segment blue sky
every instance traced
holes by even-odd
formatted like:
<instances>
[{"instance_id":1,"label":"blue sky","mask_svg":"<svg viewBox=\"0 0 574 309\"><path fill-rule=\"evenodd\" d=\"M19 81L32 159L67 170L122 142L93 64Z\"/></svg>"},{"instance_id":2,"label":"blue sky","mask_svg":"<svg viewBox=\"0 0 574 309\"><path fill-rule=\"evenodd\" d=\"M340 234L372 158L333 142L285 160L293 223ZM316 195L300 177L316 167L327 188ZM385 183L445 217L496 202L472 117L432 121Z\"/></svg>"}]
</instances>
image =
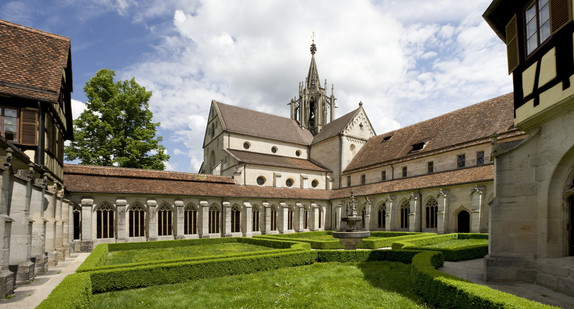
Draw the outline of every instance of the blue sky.
<instances>
[{"instance_id":1,"label":"blue sky","mask_svg":"<svg viewBox=\"0 0 574 309\"><path fill-rule=\"evenodd\" d=\"M123 0L70 0L50 1L23 0L0 3L0 18L71 38L74 85L73 100L74 115L79 115L86 100L82 87L101 67L115 70L120 79L134 79L153 93L150 105L155 121L162 122L158 133L172 158L167 163L168 169L196 173L203 159L202 142L211 99L231 104L288 117L289 110L286 104L297 95L298 83L305 80L310 60L309 48L312 31L316 34L317 53L316 57L320 78L334 85L338 108L336 114L340 116L354 109L361 100L378 135L402 127L512 91L512 83L506 69L505 46L480 17L492 1L426 0L329 0L313 1L291 0L209 0L181 1L169 0L147 1Z\"/></svg>"}]
</instances>

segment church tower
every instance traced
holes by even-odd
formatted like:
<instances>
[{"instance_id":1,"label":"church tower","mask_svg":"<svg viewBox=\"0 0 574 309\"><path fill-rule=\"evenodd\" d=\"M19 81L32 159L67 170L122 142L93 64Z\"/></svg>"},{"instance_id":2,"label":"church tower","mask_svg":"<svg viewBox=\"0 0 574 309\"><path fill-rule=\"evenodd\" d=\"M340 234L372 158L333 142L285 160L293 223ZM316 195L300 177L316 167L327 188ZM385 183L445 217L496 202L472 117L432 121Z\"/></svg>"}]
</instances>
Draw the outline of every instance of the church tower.
<instances>
[{"instance_id":1,"label":"church tower","mask_svg":"<svg viewBox=\"0 0 574 309\"><path fill-rule=\"evenodd\" d=\"M305 82L299 83L299 95L298 99L292 99L289 104L291 109L291 118L297 121L301 128L310 130L313 135L318 134L325 125L334 120L335 116L335 98L333 94L333 85L330 96L327 95L327 82L325 79L324 87L321 87L318 71L314 56L317 49L313 39L310 50L312 56L308 74Z\"/></svg>"}]
</instances>

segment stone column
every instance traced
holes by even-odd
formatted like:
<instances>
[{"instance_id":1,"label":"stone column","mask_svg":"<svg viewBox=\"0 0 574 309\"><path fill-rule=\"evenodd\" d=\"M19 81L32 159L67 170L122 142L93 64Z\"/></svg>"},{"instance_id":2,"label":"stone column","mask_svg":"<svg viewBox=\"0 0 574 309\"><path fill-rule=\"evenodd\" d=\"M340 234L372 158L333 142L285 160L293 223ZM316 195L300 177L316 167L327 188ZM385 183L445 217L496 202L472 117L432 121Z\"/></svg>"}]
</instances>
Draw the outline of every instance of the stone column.
<instances>
[{"instance_id":1,"label":"stone column","mask_svg":"<svg viewBox=\"0 0 574 309\"><path fill-rule=\"evenodd\" d=\"M439 193L437 196L438 201L437 218L437 234L444 234L448 232L448 200L447 198L450 191L446 190L440 189Z\"/></svg>"},{"instance_id":2,"label":"stone column","mask_svg":"<svg viewBox=\"0 0 574 309\"><path fill-rule=\"evenodd\" d=\"M63 246L63 220L62 215L63 205L64 191L64 187L60 185L60 189L56 193L56 198L55 221L55 229L56 233L55 240L55 248L58 253L58 259L61 261L65 260L65 250Z\"/></svg>"},{"instance_id":3,"label":"stone column","mask_svg":"<svg viewBox=\"0 0 574 309\"><path fill-rule=\"evenodd\" d=\"M410 204L409 217L409 231L412 232L420 232L421 230L421 212L420 199L420 195L417 191L417 193L413 192L410 197L409 200Z\"/></svg>"},{"instance_id":4,"label":"stone column","mask_svg":"<svg viewBox=\"0 0 574 309\"><path fill-rule=\"evenodd\" d=\"M184 212L185 214L184 205L185 207L183 200L174 200L175 212L174 211L175 219L175 228L174 233L175 239L184 239Z\"/></svg>"},{"instance_id":5,"label":"stone column","mask_svg":"<svg viewBox=\"0 0 574 309\"><path fill-rule=\"evenodd\" d=\"M243 236L246 237L252 237L253 232L252 229L253 221L253 217L252 206L250 202L244 202L243 205L243 213L241 225L241 231L243 232Z\"/></svg>"},{"instance_id":6,"label":"stone column","mask_svg":"<svg viewBox=\"0 0 574 309\"><path fill-rule=\"evenodd\" d=\"M262 232L262 234L269 234L271 230L271 207L268 202L263 202L262 205L264 213L264 222Z\"/></svg>"},{"instance_id":7,"label":"stone column","mask_svg":"<svg viewBox=\"0 0 574 309\"><path fill-rule=\"evenodd\" d=\"M339 203L339 204L335 206L335 212L334 210L335 216L334 214L335 222L335 230L340 230L341 226L341 221L342 217L341 216L342 208L343 204L341 203Z\"/></svg>"},{"instance_id":8,"label":"stone column","mask_svg":"<svg viewBox=\"0 0 574 309\"><path fill-rule=\"evenodd\" d=\"M158 238L157 214L157 201L153 199L148 199L146 202L147 207L148 211L148 234L147 232L148 241L156 241Z\"/></svg>"},{"instance_id":9,"label":"stone column","mask_svg":"<svg viewBox=\"0 0 574 309\"><path fill-rule=\"evenodd\" d=\"M386 199L385 197L386 211L385 225L386 229L384 230L390 231L395 229L395 223L394 216L393 214L398 210L394 209L397 207L394 203L395 197L394 195L387 195Z\"/></svg>"},{"instance_id":10,"label":"stone column","mask_svg":"<svg viewBox=\"0 0 574 309\"><path fill-rule=\"evenodd\" d=\"M0 235L2 235L0 242L0 299L12 294L13 294L15 288L14 284L15 280L15 274L9 270L10 258L10 243L12 224L13 220L10 216L11 188L11 174L10 172L12 160L12 148L7 148L6 156L0 157L1 162L0 167L1 182L0 195Z\"/></svg>"},{"instance_id":11,"label":"stone column","mask_svg":"<svg viewBox=\"0 0 574 309\"><path fill-rule=\"evenodd\" d=\"M221 211L222 217L222 229L221 233L223 237L230 237L232 236L231 229L231 209L232 205L228 202L223 202L222 205L222 213Z\"/></svg>"},{"instance_id":12,"label":"stone column","mask_svg":"<svg viewBox=\"0 0 574 309\"><path fill-rule=\"evenodd\" d=\"M365 208L365 221L363 224L365 230L370 230L371 228L371 222L372 204L373 204L371 199L368 198L368 196L365 196L366 201Z\"/></svg>"},{"instance_id":13,"label":"stone column","mask_svg":"<svg viewBox=\"0 0 574 309\"><path fill-rule=\"evenodd\" d=\"M305 208L303 204L301 203L295 203L295 206L296 212L294 212L293 225L293 229L297 232L303 232L305 228L304 225L305 216L304 211L305 213ZM287 215L289 213L286 213L286 217Z\"/></svg>"},{"instance_id":14,"label":"stone column","mask_svg":"<svg viewBox=\"0 0 574 309\"><path fill-rule=\"evenodd\" d=\"M485 186L480 186L476 185L471 192L471 203L472 207L471 212L471 228L470 233L480 233L481 231L482 212L484 201L484 196Z\"/></svg>"},{"instance_id":15,"label":"stone column","mask_svg":"<svg viewBox=\"0 0 574 309\"><path fill-rule=\"evenodd\" d=\"M31 194L30 215L33 220L34 220L32 228L32 250L31 254L32 258L35 258L35 263L36 267L35 272L36 275L44 275L48 270L48 258L46 253L45 238L46 237L45 233L46 227L44 217L45 208L48 206L45 197L45 193L47 181L47 177L43 176L44 177L35 179Z\"/></svg>"},{"instance_id":16,"label":"stone column","mask_svg":"<svg viewBox=\"0 0 574 309\"><path fill-rule=\"evenodd\" d=\"M199 205L200 211L199 224L200 232L199 230L200 238L209 238L209 203L206 201L200 201Z\"/></svg>"},{"instance_id":17,"label":"stone column","mask_svg":"<svg viewBox=\"0 0 574 309\"><path fill-rule=\"evenodd\" d=\"M80 247L82 252L91 252L93 249L93 233L92 229L93 223L92 215L93 215L94 200L91 198L82 198L80 203L82 211L81 210L82 222L82 227L81 240Z\"/></svg>"},{"instance_id":18,"label":"stone column","mask_svg":"<svg viewBox=\"0 0 574 309\"><path fill-rule=\"evenodd\" d=\"M309 229L312 231L316 231L320 230L318 229L319 223L318 225L319 215L319 209L316 203L310 203L310 224Z\"/></svg>"},{"instance_id":19,"label":"stone column","mask_svg":"<svg viewBox=\"0 0 574 309\"><path fill-rule=\"evenodd\" d=\"M117 198L116 201L116 209L117 217L116 221L117 227L117 242L127 242L127 232L128 228L127 219L127 200L124 198Z\"/></svg>"},{"instance_id":20,"label":"stone column","mask_svg":"<svg viewBox=\"0 0 574 309\"><path fill-rule=\"evenodd\" d=\"M279 213L278 216L277 221L278 229L280 233L287 233L288 229L287 222L289 206L285 203L280 203Z\"/></svg>"}]
</instances>

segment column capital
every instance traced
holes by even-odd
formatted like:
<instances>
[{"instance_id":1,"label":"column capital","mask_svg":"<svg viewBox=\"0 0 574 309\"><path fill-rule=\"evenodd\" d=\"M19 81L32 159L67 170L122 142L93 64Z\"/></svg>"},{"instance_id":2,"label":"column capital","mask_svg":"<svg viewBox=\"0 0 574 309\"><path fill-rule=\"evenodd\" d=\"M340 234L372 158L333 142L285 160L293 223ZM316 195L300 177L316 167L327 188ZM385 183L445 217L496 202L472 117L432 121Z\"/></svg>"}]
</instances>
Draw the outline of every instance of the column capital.
<instances>
[{"instance_id":1,"label":"column capital","mask_svg":"<svg viewBox=\"0 0 574 309\"><path fill-rule=\"evenodd\" d=\"M183 200L179 199L176 199L174 202L174 206L179 207L183 207L184 205L184 204Z\"/></svg>"}]
</instances>

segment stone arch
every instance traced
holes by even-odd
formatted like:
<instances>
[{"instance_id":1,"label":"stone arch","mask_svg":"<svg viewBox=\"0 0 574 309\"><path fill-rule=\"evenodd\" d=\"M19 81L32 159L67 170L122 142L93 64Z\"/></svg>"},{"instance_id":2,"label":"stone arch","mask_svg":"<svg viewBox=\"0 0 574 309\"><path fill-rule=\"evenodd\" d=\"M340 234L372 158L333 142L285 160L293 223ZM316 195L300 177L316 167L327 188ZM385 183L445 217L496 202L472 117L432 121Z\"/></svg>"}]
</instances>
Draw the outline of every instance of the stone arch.
<instances>
[{"instance_id":1,"label":"stone arch","mask_svg":"<svg viewBox=\"0 0 574 309\"><path fill-rule=\"evenodd\" d=\"M402 229L407 229L409 228L409 224L410 204L409 199L405 198L399 204L399 215L398 217L399 221L399 225L398 226Z\"/></svg>"},{"instance_id":2,"label":"stone arch","mask_svg":"<svg viewBox=\"0 0 574 309\"><path fill-rule=\"evenodd\" d=\"M184 234L190 235L197 234L198 234L198 226L197 221L198 217L199 209L197 205L191 202L184 207Z\"/></svg>"},{"instance_id":3,"label":"stone arch","mask_svg":"<svg viewBox=\"0 0 574 309\"><path fill-rule=\"evenodd\" d=\"M231 231L232 233L236 233L241 232L241 206L237 204L233 204L231 208Z\"/></svg>"},{"instance_id":4,"label":"stone arch","mask_svg":"<svg viewBox=\"0 0 574 309\"><path fill-rule=\"evenodd\" d=\"M173 217L174 209L172 205L166 202L164 202L157 208L156 212L157 220L158 236L168 236L173 235Z\"/></svg>"},{"instance_id":5,"label":"stone arch","mask_svg":"<svg viewBox=\"0 0 574 309\"><path fill-rule=\"evenodd\" d=\"M546 228L548 232L548 242L545 254L549 257L574 256L574 201L572 196L574 195L574 147L571 147L562 157L556 166L553 172L549 183L547 201L548 208L547 211L547 218Z\"/></svg>"},{"instance_id":6,"label":"stone arch","mask_svg":"<svg viewBox=\"0 0 574 309\"><path fill-rule=\"evenodd\" d=\"M208 224L208 233L212 234L221 232L221 207L214 203L209 207Z\"/></svg>"},{"instance_id":7,"label":"stone arch","mask_svg":"<svg viewBox=\"0 0 574 309\"><path fill-rule=\"evenodd\" d=\"M278 220L279 207L277 205L273 204L270 209L271 209L270 218L270 231L277 231L278 229L278 224L277 226Z\"/></svg>"},{"instance_id":8,"label":"stone arch","mask_svg":"<svg viewBox=\"0 0 574 309\"><path fill-rule=\"evenodd\" d=\"M94 208L94 210L96 217L96 238L104 239L115 238L115 206L111 203L107 201L103 201Z\"/></svg>"},{"instance_id":9,"label":"stone arch","mask_svg":"<svg viewBox=\"0 0 574 309\"><path fill-rule=\"evenodd\" d=\"M136 201L136 202L132 203L127 207L128 217L128 237L145 237L146 213L146 209L145 205L140 202Z\"/></svg>"},{"instance_id":10,"label":"stone arch","mask_svg":"<svg viewBox=\"0 0 574 309\"><path fill-rule=\"evenodd\" d=\"M386 223L387 207L386 202L381 202L377 208L377 228L381 229L385 229L386 227Z\"/></svg>"},{"instance_id":11,"label":"stone arch","mask_svg":"<svg viewBox=\"0 0 574 309\"><path fill-rule=\"evenodd\" d=\"M260 232L261 230L261 222L262 222L261 218L263 214L262 209L259 205L253 203L252 208L252 232Z\"/></svg>"},{"instance_id":12,"label":"stone arch","mask_svg":"<svg viewBox=\"0 0 574 309\"><path fill-rule=\"evenodd\" d=\"M455 220L458 234L459 233L469 233L470 231L470 226L471 222L470 215L470 211L463 206L460 206L455 212Z\"/></svg>"},{"instance_id":13,"label":"stone arch","mask_svg":"<svg viewBox=\"0 0 574 309\"><path fill-rule=\"evenodd\" d=\"M81 240L82 236L82 210L81 206L77 204L73 204L72 212L73 228L73 240Z\"/></svg>"},{"instance_id":14,"label":"stone arch","mask_svg":"<svg viewBox=\"0 0 574 309\"><path fill-rule=\"evenodd\" d=\"M430 229L436 229L438 225L437 226L438 214L438 201L433 196L429 196L426 200L423 207L424 211L425 228Z\"/></svg>"}]
</instances>

